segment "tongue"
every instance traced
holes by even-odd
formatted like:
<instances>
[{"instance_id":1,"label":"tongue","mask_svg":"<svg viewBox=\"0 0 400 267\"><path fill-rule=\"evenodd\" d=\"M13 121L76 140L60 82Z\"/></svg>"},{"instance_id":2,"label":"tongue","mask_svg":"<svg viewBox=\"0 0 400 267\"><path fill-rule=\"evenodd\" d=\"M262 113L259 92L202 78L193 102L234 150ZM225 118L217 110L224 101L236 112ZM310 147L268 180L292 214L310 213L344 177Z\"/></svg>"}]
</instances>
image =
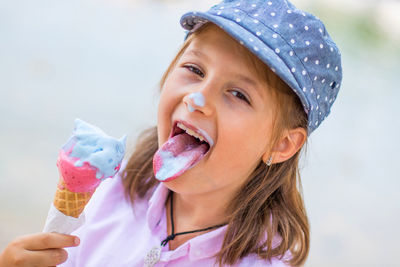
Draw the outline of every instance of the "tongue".
<instances>
[{"instance_id":1,"label":"tongue","mask_svg":"<svg viewBox=\"0 0 400 267\"><path fill-rule=\"evenodd\" d=\"M198 163L203 156L207 152L208 148L206 144L198 142L195 138L185 133L170 138L155 154L153 158L153 168L156 179L164 182L169 181L179 176Z\"/></svg>"}]
</instances>

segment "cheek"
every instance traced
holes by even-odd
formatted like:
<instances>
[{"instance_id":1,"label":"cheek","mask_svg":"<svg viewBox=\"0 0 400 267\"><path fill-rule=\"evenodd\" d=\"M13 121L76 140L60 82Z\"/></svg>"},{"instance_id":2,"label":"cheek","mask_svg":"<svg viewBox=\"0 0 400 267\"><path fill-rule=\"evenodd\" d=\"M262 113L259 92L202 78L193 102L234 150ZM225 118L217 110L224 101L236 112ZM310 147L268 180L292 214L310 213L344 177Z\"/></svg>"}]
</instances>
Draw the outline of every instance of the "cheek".
<instances>
[{"instance_id":1,"label":"cheek","mask_svg":"<svg viewBox=\"0 0 400 267\"><path fill-rule=\"evenodd\" d=\"M158 115L159 121L161 121L163 120L160 120L165 114L168 110L169 105L168 103L170 102L169 97L167 90L164 89L166 88L163 88L160 95L158 106Z\"/></svg>"},{"instance_id":2,"label":"cheek","mask_svg":"<svg viewBox=\"0 0 400 267\"><path fill-rule=\"evenodd\" d=\"M157 121L158 137L159 145L161 146L168 138L168 132L170 121L170 106L168 96L165 90L162 90L160 96L159 102L158 104Z\"/></svg>"},{"instance_id":3,"label":"cheek","mask_svg":"<svg viewBox=\"0 0 400 267\"><path fill-rule=\"evenodd\" d=\"M158 106L157 119L157 123L159 139L159 144L163 144L168 138L171 130L173 114L177 110L179 106L182 102L182 95L178 88L176 83L171 79L167 79L164 85L161 90Z\"/></svg>"},{"instance_id":4,"label":"cheek","mask_svg":"<svg viewBox=\"0 0 400 267\"><path fill-rule=\"evenodd\" d=\"M179 80L176 79L175 74L174 76L172 72L166 80L161 90L160 98L158 108L158 114L160 115L164 115L162 114L168 112L171 110L178 104L182 98L182 91Z\"/></svg>"},{"instance_id":5,"label":"cheek","mask_svg":"<svg viewBox=\"0 0 400 267\"><path fill-rule=\"evenodd\" d=\"M249 129L247 124L243 124L235 120L231 120L232 123L226 124L221 128L219 136L219 143L225 152L228 158L234 157L235 158L240 158L244 155L250 156L249 153L252 148L252 141L253 141L251 129Z\"/></svg>"},{"instance_id":6,"label":"cheek","mask_svg":"<svg viewBox=\"0 0 400 267\"><path fill-rule=\"evenodd\" d=\"M222 149L221 156L224 151L226 152L226 160L234 158L238 160L240 165L250 164L251 165L260 159L262 155L266 150L269 138L269 129L268 125L265 121L265 118L250 118L244 117L239 120L238 117L229 119L225 124L220 126L220 132L218 141Z\"/></svg>"}]
</instances>

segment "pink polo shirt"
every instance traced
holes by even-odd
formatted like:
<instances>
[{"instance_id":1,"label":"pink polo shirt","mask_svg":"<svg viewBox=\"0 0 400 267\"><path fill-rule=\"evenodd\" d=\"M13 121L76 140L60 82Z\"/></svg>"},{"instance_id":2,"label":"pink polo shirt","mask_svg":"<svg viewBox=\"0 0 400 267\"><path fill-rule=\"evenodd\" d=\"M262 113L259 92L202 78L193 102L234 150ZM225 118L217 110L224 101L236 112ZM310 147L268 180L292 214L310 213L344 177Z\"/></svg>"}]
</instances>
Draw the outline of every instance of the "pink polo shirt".
<instances>
[{"instance_id":1,"label":"pink polo shirt","mask_svg":"<svg viewBox=\"0 0 400 267\"><path fill-rule=\"evenodd\" d=\"M137 199L133 207L125 197L121 178L118 176L113 179L105 180L96 191L85 210L86 218L86 224L73 233L81 238L81 244L77 247L67 249L69 255L67 261L60 266L81 266L88 267L111 266L144 266L144 258L148 251L154 247L159 246L162 240L166 238L167 234L166 212L165 203L169 191L161 182L157 187L149 199ZM221 246L227 226L197 236L189 240L174 250L169 250L168 244L162 249L160 260L154 267L168 266L216 266L214 256ZM260 259L255 255L249 255L238 262L236 266L288 266L277 259L267 262Z\"/></svg>"}]
</instances>

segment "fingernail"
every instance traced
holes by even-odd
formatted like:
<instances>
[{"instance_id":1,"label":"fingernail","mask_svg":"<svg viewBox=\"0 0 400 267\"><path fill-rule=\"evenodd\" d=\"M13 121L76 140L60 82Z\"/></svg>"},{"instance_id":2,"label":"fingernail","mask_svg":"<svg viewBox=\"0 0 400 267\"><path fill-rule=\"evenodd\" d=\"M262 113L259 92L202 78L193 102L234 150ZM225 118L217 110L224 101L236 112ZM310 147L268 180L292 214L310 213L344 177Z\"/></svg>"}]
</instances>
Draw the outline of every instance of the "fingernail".
<instances>
[{"instance_id":1,"label":"fingernail","mask_svg":"<svg viewBox=\"0 0 400 267\"><path fill-rule=\"evenodd\" d=\"M77 237L74 238L74 243L75 245L79 245L80 243L80 239Z\"/></svg>"}]
</instances>

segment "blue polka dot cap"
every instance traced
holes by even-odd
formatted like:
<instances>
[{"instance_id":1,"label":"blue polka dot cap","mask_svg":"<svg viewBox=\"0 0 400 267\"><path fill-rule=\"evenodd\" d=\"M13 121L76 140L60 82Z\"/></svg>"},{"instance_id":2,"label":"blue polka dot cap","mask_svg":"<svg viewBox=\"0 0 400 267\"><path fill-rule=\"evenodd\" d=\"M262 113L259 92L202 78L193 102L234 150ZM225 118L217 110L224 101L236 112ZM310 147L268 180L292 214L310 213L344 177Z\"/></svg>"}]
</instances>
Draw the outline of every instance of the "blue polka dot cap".
<instances>
[{"instance_id":1,"label":"blue polka dot cap","mask_svg":"<svg viewBox=\"0 0 400 267\"><path fill-rule=\"evenodd\" d=\"M182 27L191 33L207 22L211 22L219 26L262 60L274 72L290 86L299 97L308 116L308 130L309 134L318 127L330 112L331 107L337 96L342 79L341 55L336 45L327 32L323 23L313 15L296 8L293 4L285 0L226 0L214 6L206 12L190 12L183 15L180 21Z\"/></svg>"}]
</instances>

